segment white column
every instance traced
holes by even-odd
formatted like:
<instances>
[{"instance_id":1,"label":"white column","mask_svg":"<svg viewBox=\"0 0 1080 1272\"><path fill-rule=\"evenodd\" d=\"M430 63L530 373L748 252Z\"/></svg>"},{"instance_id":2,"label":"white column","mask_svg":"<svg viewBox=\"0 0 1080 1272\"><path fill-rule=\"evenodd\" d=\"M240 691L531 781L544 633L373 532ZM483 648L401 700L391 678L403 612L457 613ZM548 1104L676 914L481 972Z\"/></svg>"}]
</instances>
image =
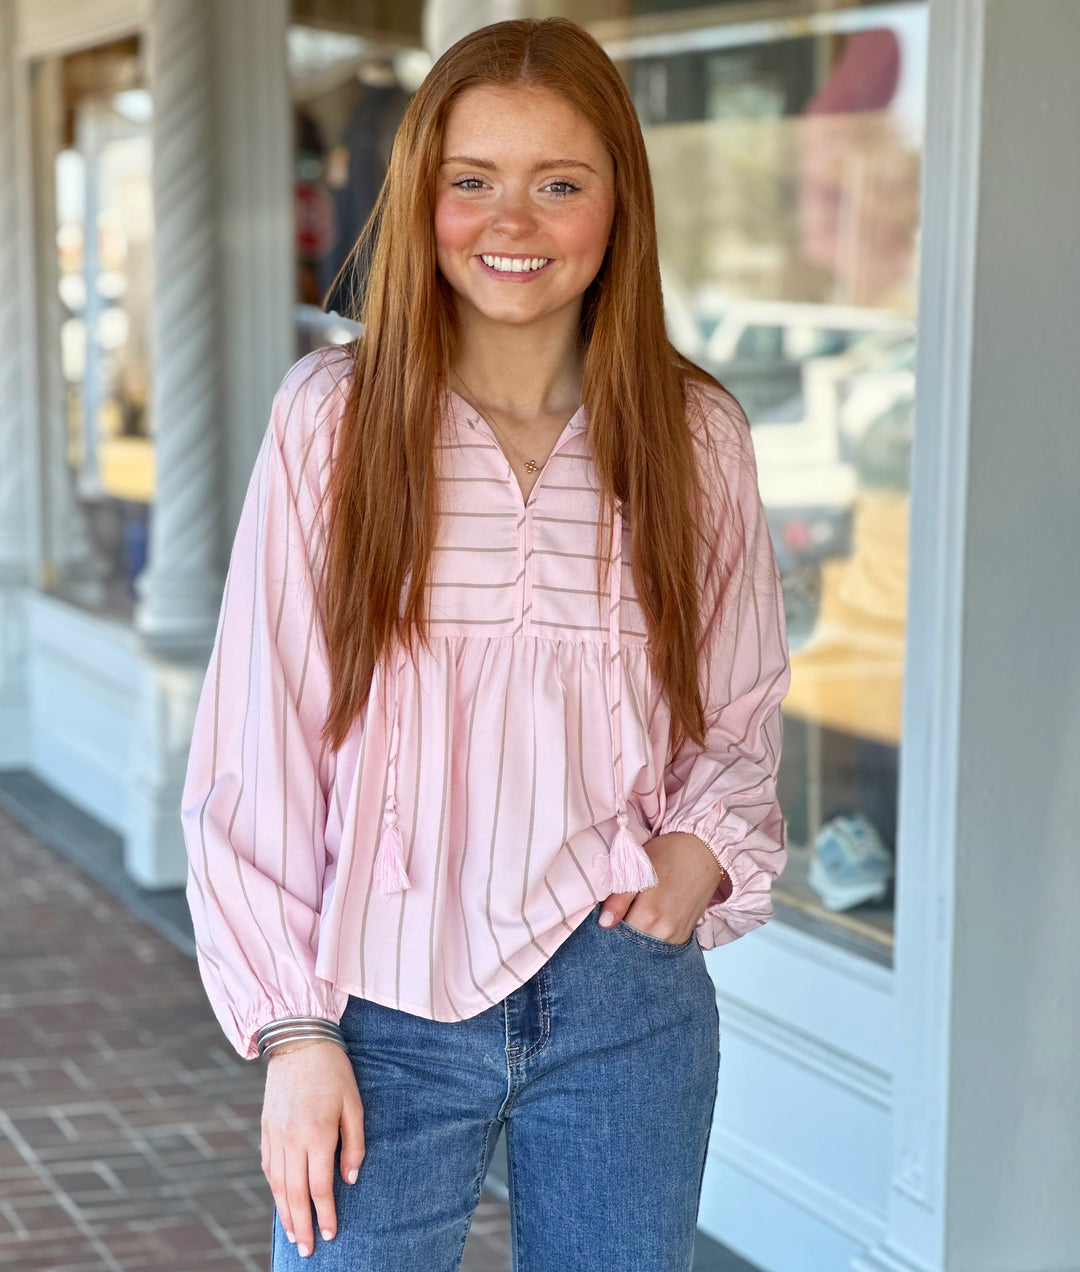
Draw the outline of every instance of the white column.
<instances>
[{"instance_id":1,"label":"white column","mask_svg":"<svg viewBox=\"0 0 1080 1272\"><path fill-rule=\"evenodd\" d=\"M497 22L525 17L542 16L539 0L426 0L423 11L422 26L424 45L433 58L437 58L462 37L477 28Z\"/></svg>"},{"instance_id":2,"label":"white column","mask_svg":"<svg viewBox=\"0 0 1080 1272\"><path fill-rule=\"evenodd\" d=\"M136 625L152 645L174 648L205 646L213 637L222 592L220 351L215 132L211 8L207 0L150 0L147 9L148 64L153 106L154 295L153 300L153 415L156 485L150 524L148 566L137 581Z\"/></svg>"},{"instance_id":3,"label":"white column","mask_svg":"<svg viewBox=\"0 0 1080 1272\"><path fill-rule=\"evenodd\" d=\"M0 515L0 768L25 764L28 695L26 689L26 649L20 590L31 578L30 512L28 494L31 477L28 442L32 436L24 409L21 359L24 355L20 323L20 230L16 192L17 165L15 107L14 0L0 0L0 277L9 282L0 289L0 404Z\"/></svg>"},{"instance_id":4,"label":"white column","mask_svg":"<svg viewBox=\"0 0 1080 1272\"><path fill-rule=\"evenodd\" d=\"M930 6L930 67L923 200L917 391L911 520L911 590L898 843L897 1008L893 1162L886 1231L876 1248L852 1264L860 1272L961 1272L1079 1268L1080 997L1073 986L1080 958L1077 775L1080 770L1080 682L1075 636L1080 627L1080 498L1080 434L1075 419L1080 393L1080 255L1076 230L1080 193L1075 124L1080 117L1080 6L1072 0L955 0Z\"/></svg>"},{"instance_id":5,"label":"white column","mask_svg":"<svg viewBox=\"0 0 1080 1272\"><path fill-rule=\"evenodd\" d=\"M268 426L273 395L295 355L294 310L296 272L292 196L293 141L285 42L291 0L216 0L212 7L213 79L200 86L215 102L218 255L214 286L219 297L220 377L220 447L217 456L226 478L215 490L215 516L220 518L222 555L227 551L259 445ZM125 867L145 888L183 885L187 856L176 809L184 773L202 664L190 658L181 665L162 659L144 676L136 742L126 788L129 827L125 843ZM221 578L198 595L215 618L220 602ZM159 482L170 479L159 455ZM161 549L168 563L171 549L167 540Z\"/></svg>"},{"instance_id":6,"label":"white column","mask_svg":"<svg viewBox=\"0 0 1080 1272\"><path fill-rule=\"evenodd\" d=\"M26 443L28 431L22 407L20 292L14 282L20 275L16 186L16 170L14 20L13 0L0 0L0 278L9 282L0 288L0 404L0 453L4 458L0 466L0 584L28 582L29 561L29 510L27 494L30 478Z\"/></svg>"},{"instance_id":7,"label":"white column","mask_svg":"<svg viewBox=\"0 0 1080 1272\"><path fill-rule=\"evenodd\" d=\"M221 235L220 280L225 368L222 385L227 477L224 510L225 540L231 541L258 448L267 428L273 395L296 355L296 260L293 197L293 121L285 42L292 0L218 0L214 6Z\"/></svg>"}]
</instances>

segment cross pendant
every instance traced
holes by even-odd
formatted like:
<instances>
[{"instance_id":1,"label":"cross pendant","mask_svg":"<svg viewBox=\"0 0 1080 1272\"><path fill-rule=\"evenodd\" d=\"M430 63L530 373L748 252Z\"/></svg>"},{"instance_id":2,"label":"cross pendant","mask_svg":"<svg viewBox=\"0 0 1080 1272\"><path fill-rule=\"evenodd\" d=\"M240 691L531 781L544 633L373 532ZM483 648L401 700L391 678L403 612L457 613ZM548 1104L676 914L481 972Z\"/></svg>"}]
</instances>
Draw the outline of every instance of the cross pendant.
<instances>
[{"instance_id":1,"label":"cross pendant","mask_svg":"<svg viewBox=\"0 0 1080 1272\"><path fill-rule=\"evenodd\" d=\"M535 460L530 460L525 461L525 470L531 474L537 471L537 464Z\"/></svg>"}]
</instances>

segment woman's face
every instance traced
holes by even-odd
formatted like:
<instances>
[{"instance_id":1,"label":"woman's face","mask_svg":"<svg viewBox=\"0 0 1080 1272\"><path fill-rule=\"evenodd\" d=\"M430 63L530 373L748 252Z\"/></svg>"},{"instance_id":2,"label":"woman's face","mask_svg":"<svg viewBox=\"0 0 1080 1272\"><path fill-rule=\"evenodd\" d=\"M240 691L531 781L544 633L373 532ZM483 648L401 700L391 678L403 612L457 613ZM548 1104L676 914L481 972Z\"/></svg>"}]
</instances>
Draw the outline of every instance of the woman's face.
<instances>
[{"instance_id":1,"label":"woman's face","mask_svg":"<svg viewBox=\"0 0 1080 1272\"><path fill-rule=\"evenodd\" d=\"M561 96L545 88L478 86L464 91L455 101L448 118L436 196L435 229L438 268L457 295L458 303L491 321L521 326L546 320L562 312L576 319L584 292L599 271L607 247L614 209L614 166L609 152L594 128Z\"/></svg>"}]
</instances>

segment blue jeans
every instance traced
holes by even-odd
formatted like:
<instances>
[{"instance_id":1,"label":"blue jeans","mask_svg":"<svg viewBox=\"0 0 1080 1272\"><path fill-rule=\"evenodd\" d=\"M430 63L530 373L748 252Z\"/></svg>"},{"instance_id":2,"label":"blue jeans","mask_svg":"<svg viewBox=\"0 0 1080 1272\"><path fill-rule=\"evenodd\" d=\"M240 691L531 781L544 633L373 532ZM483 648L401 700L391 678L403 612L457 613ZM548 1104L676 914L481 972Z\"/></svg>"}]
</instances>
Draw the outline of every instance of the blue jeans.
<instances>
[{"instance_id":1,"label":"blue jeans","mask_svg":"<svg viewBox=\"0 0 1080 1272\"><path fill-rule=\"evenodd\" d=\"M340 1146L333 1176L338 1235L326 1243L315 1228L315 1251L306 1259L287 1241L275 1210L272 1270L335 1269L351 1272L457 1272L481 1189L500 1131L505 1128L514 1272L689 1272L719 1069L719 1023L714 987L695 936L675 945L622 923L609 930L598 927L599 903L538 972L501 1002L462 1022L433 1021L352 996L341 1021L364 1109L365 1155L354 1186L340 1179Z\"/></svg>"}]
</instances>

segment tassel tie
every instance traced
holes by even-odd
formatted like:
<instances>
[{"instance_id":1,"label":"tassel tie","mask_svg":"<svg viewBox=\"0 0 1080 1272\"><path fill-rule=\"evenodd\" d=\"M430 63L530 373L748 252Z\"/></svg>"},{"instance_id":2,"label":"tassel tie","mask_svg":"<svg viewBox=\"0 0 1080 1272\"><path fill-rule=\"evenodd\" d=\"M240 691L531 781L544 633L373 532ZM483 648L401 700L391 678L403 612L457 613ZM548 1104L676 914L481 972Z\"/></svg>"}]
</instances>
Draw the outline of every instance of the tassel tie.
<instances>
[{"instance_id":1,"label":"tassel tie","mask_svg":"<svg viewBox=\"0 0 1080 1272\"><path fill-rule=\"evenodd\" d=\"M398 822L398 812L396 796L400 726L401 679L404 660L403 655L396 667L393 677L393 705L386 793L380 839L374 867L374 887L379 893L390 894L408 889L411 885L405 870L402 838Z\"/></svg>"},{"instance_id":2,"label":"tassel tie","mask_svg":"<svg viewBox=\"0 0 1080 1272\"><path fill-rule=\"evenodd\" d=\"M609 597L608 668L611 740L613 760L613 773L618 827L609 851L610 887L611 892L637 892L656 885L659 881L651 859L630 830L623 782L621 709L622 689L622 656L620 619L623 533L621 513L616 499L614 507L612 531L613 535L612 555L609 565Z\"/></svg>"}]
</instances>

